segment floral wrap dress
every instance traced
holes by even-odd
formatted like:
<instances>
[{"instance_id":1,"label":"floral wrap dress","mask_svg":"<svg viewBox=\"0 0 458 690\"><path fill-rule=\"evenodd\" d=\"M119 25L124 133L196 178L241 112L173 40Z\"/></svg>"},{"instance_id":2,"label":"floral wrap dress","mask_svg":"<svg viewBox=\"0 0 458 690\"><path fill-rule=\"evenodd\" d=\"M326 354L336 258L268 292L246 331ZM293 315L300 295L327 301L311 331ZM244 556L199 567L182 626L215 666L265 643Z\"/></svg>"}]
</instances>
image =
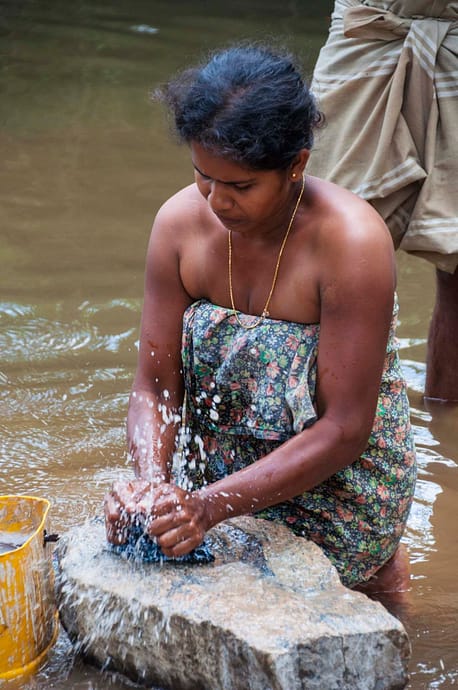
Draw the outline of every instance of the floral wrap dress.
<instances>
[{"instance_id":1,"label":"floral wrap dress","mask_svg":"<svg viewBox=\"0 0 458 690\"><path fill-rule=\"evenodd\" d=\"M184 435L176 469L178 482L190 489L214 482L253 463L316 422L315 396L320 324L307 325L267 318L252 330L242 329L231 310L202 300L189 306L184 315L182 353L185 388ZM397 309L395 305L375 418L366 451L352 463L309 491L256 513L260 517L283 523L297 535L305 537L318 544L337 569L344 584L351 586L366 580L393 555L403 533L413 496L416 477L415 451L410 423L406 386L400 368L395 330ZM239 318L248 325L258 318L239 313Z\"/></svg>"}]
</instances>

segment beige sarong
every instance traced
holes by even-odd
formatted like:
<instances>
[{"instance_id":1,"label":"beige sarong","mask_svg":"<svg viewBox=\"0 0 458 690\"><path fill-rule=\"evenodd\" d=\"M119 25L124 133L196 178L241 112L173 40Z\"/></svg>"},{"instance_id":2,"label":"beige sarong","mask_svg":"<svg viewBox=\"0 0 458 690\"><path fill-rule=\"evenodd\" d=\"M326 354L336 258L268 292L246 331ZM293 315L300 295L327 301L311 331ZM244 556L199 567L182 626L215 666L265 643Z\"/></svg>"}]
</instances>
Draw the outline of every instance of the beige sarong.
<instances>
[{"instance_id":1,"label":"beige sarong","mask_svg":"<svg viewBox=\"0 0 458 690\"><path fill-rule=\"evenodd\" d=\"M458 263L458 2L426 0L336 0L328 39L321 51L315 68L312 89L326 118L326 125L317 136L309 167L311 173L344 186L370 202L384 218L392 234L395 246L430 260L440 269L453 273Z\"/></svg>"}]
</instances>

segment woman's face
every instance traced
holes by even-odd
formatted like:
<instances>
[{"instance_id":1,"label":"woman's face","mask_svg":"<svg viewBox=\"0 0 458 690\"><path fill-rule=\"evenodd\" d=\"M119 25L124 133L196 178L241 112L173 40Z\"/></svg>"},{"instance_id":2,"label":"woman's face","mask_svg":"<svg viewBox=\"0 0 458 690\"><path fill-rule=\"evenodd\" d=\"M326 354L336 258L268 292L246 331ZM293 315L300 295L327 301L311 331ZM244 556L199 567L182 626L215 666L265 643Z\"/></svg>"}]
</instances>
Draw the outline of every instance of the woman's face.
<instances>
[{"instance_id":1,"label":"woman's face","mask_svg":"<svg viewBox=\"0 0 458 690\"><path fill-rule=\"evenodd\" d=\"M279 228L284 229L286 208L289 214L293 184L287 170L253 170L208 151L196 142L192 142L190 147L195 171L195 181L200 192L207 201L211 210L225 227L241 234L266 234Z\"/></svg>"}]
</instances>

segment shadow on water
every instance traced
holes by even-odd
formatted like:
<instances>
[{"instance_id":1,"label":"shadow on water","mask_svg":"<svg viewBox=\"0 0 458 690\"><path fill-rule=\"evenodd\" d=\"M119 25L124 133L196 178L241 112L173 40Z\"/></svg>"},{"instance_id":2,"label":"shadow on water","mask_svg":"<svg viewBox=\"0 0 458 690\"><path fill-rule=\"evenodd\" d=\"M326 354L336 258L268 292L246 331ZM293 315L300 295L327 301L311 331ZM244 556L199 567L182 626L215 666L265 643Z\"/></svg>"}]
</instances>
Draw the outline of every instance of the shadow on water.
<instances>
[{"instance_id":1,"label":"shadow on water","mask_svg":"<svg viewBox=\"0 0 458 690\"><path fill-rule=\"evenodd\" d=\"M0 235L0 349L2 356L0 367L0 493L27 493L46 496L52 501L52 529L60 532L100 511L104 491L115 475L126 474L124 428L128 392L135 364L146 245L152 219L160 204L173 192L193 179L187 151L174 145L159 107L149 101L150 90L177 70L217 46L239 39L273 37L299 53L309 74L325 37L332 3L270 0L197 1L136 0L126 1L0 0L0 213L2 220ZM457 408L424 404L425 344L434 291L432 269L425 261L399 254L400 334L402 360L408 381L420 465L417 493L405 540L412 560L412 588L404 600L384 602L406 625L412 640L411 689L449 688L458 683L457 589L458 545L454 528L458 498L457 461L458 455ZM129 682L86 666L74 657L64 634L36 678L7 685L8 690L30 689L117 690L133 687Z\"/></svg>"}]
</instances>

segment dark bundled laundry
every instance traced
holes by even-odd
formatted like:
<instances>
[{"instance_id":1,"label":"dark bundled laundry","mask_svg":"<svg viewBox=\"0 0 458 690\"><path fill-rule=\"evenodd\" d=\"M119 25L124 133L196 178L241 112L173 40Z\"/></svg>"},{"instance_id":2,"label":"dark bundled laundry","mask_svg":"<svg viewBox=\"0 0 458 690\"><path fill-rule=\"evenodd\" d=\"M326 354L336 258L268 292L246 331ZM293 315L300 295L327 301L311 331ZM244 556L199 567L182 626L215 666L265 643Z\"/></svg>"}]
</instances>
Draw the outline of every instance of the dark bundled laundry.
<instances>
[{"instance_id":1,"label":"dark bundled laundry","mask_svg":"<svg viewBox=\"0 0 458 690\"><path fill-rule=\"evenodd\" d=\"M161 550L159 545L145 533L142 525L132 525L129 530L127 539L125 543L120 545L109 544L109 550L129 560L136 560L145 563L154 563L171 562L187 564L207 564L214 561L214 557L205 541L186 555L177 557L167 557Z\"/></svg>"}]
</instances>

